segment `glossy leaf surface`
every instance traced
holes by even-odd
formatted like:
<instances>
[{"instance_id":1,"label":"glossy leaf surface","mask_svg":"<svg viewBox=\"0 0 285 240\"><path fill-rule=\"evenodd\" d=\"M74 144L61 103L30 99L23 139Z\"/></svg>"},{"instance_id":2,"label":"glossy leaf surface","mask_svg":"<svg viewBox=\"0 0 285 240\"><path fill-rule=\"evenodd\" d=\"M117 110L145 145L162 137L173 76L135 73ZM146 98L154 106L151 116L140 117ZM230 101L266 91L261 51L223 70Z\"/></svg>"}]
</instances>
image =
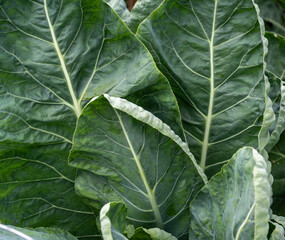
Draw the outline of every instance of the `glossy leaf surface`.
<instances>
[{"instance_id":1,"label":"glossy leaf surface","mask_svg":"<svg viewBox=\"0 0 285 240\"><path fill-rule=\"evenodd\" d=\"M49 228L45 228L27 229L10 226L7 226L0 224L0 239L3 240L77 240L77 238L76 238L70 234L62 230L58 229Z\"/></svg>"},{"instance_id":2,"label":"glossy leaf surface","mask_svg":"<svg viewBox=\"0 0 285 240\"><path fill-rule=\"evenodd\" d=\"M67 0L63 1L43 0L26 1L18 0L1 0L0 5L0 171L0 220L6 224L28 227L50 226L63 228L78 236L91 238L97 236L94 213L77 196L74 191L74 181L76 169L68 167L67 162L77 118L80 114L83 106L92 97L106 92L118 96L128 96L130 100L142 105L164 120L183 138L176 101L168 83L156 68L151 56L109 6L101 0Z\"/></svg>"},{"instance_id":3,"label":"glossy leaf surface","mask_svg":"<svg viewBox=\"0 0 285 240\"><path fill-rule=\"evenodd\" d=\"M73 147L70 157L70 165L85 170L80 172L76 182L76 190L81 196L86 198L91 206L98 208L109 201L124 202L128 209L127 220L137 227L141 226L149 228L157 226L178 237L182 237L188 234L189 219L188 204L203 184L205 177L194 160L185 143L165 124L149 112L123 99L107 96L96 99L87 105L79 119L75 133Z\"/></svg>"},{"instance_id":4,"label":"glossy leaf surface","mask_svg":"<svg viewBox=\"0 0 285 240\"><path fill-rule=\"evenodd\" d=\"M232 1L224 0L215 1L211 0L167 0L141 24L138 30L138 35L151 52L160 69L168 78L172 86L180 107L183 124L189 145L191 151L199 162L201 167L206 169L208 174L212 175L220 169L223 163L229 160L236 151L245 144L257 148L262 148L267 140L259 139L265 106L270 104L265 95L267 84L264 78L264 55L267 46L262 45L265 41L262 35L264 34L263 23L258 16L258 10L251 0L236 0ZM269 111L266 115L266 126L273 118L273 113Z\"/></svg>"},{"instance_id":5,"label":"glossy leaf surface","mask_svg":"<svg viewBox=\"0 0 285 240\"><path fill-rule=\"evenodd\" d=\"M268 164L253 148L245 147L238 151L229 162L222 168L221 172L214 176L202 189L197 195L190 205L191 219L189 240L202 239L228 239L239 240L243 239L262 240L267 238L269 215L271 188L269 181Z\"/></svg>"}]
</instances>

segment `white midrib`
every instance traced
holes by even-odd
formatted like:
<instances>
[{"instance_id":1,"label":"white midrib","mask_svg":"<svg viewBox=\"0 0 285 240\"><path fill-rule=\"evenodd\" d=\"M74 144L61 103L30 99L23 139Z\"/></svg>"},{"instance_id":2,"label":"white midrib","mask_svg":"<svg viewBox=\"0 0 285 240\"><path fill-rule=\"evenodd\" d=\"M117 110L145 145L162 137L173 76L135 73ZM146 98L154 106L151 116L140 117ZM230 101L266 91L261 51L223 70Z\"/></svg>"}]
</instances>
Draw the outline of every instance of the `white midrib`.
<instances>
[{"instance_id":1,"label":"white midrib","mask_svg":"<svg viewBox=\"0 0 285 240\"><path fill-rule=\"evenodd\" d=\"M240 226L238 230L237 234L235 238L235 240L239 240L239 238L243 229L248 221L250 217L253 210L254 210L255 204L255 202L250 209L245 219L241 225Z\"/></svg>"},{"instance_id":2,"label":"white midrib","mask_svg":"<svg viewBox=\"0 0 285 240\"><path fill-rule=\"evenodd\" d=\"M214 42L215 30L216 14L217 10L218 0L215 0L215 3L213 21L211 39L209 42L210 50L210 66L211 70L210 85L210 96L209 101L208 114L206 118L205 131L202 147L202 152L201 157L200 166L203 170L205 169L207 154L208 149L209 137L211 125L213 109L214 99L214 76L214 45L213 47Z\"/></svg>"},{"instance_id":3,"label":"white midrib","mask_svg":"<svg viewBox=\"0 0 285 240\"><path fill-rule=\"evenodd\" d=\"M48 11L46 0L44 0L44 6L45 12L49 27L50 31L53 41L54 46L60 61L61 66L66 80L69 91L72 98L74 109L75 113L78 118L81 113L81 110L80 103L77 99L74 91L72 85L70 77L68 72L66 66L64 59L59 47L56 36L55 35L54 29L51 23L51 22Z\"/></svg>"},{"instance_id":4,"label":"white midrib","mask_svg":"<svg viewBox=\"0 0 285 240\"><path fill-rule=\"evenodd\" d=\"M145 187L147 191L148 197L149 200L153 210L157 225L157 227L162 228L163 228L163 223L159 210L159 208L152 190L151 189L146 178L145 174L140 162L139 158L136 153L129 138L128 134L125 128L120 116L116 110L115 108L114 110L117 116L127 141L135 161L141 177Z\"/></svg>"}]
</instances>

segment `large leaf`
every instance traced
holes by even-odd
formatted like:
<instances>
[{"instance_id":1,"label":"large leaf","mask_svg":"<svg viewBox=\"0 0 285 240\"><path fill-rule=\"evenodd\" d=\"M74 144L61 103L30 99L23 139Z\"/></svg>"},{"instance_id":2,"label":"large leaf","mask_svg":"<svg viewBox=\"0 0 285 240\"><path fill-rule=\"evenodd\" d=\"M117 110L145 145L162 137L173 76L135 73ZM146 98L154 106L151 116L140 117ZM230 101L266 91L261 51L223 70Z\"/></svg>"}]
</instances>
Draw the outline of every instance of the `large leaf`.
<instances>
[{"instance_id":1,"label":"large leaf","mask_svg":"<svg viewBox=\"0 0 285 240\"><path fill-rule=\"evenodd\" d=\"M76 190L81 196L86 198L91 206L98 208L110 201L124 202L128 209L128 221L136 226L151 227L158 227L178 237L182 237L188 233L189 219L188 207L189 202L195 195L203 183L202 179L205 177L196 163L186 144L165 124L149 112L125 100L105 95L93 101L86 106L78 121L74 137L74 143L70 157L70 165L85 170L80 172L76 182Z\"/></svg>"},{"instance_id":2,"label":"large leaf","mask_svg":"<svg viewBox=\"0 0 285 240\"><path fill-rule=\"evenodd\" d=\"M263 22L258 15L258 9L252 0L236 0L232 1L224 0L167 0L139 26L138 32L139 36L151 52L160 69L169 79L179 103L184 128L191 151L199 162L201 167L206 169L210 176L218 171L225 162L230 159L234 152L245 144L263 150L269 134L265 130L274 118L272 108L270 111L270 102L265 93L269 90L267 81L264 77L264 55L266 51L266 42L263 36L264 32ZM262 127L264 113L264 126Z\"/></svg>"},{"instance_id":3,"label":"large leaf","mask_svg":"<svg viewBox=\"0 0 285 240\"><path fill-rule=\"evenodd\" d=\"M45 228L27 229L10 226L6 226L2 224L0 224L0 239L3 240L78 240L70 234L69 233L59 229Z\"/></svg>"},{"instance_id":4,"label":"large leaf","mask_svg":"<svg viewBox=\"0 0 285 240\"><path fill-rule=\"evenodd\" d=\"M266 161L253 148L245 147L238 151L229 162L229 163L222 168L221 172L214 176L197 195L190 205L191 219L189 240L202 239L232 239L239 240L243 239L260 240L267 239L268 226L269 216L271 188L269 180L268 166Z\"/></svg>"},{"instance_id":5,"label":"large leaf","mask_svg":"<svg viewBox=\"0 0 285 240\"><path fill-rule=\"evenodd\" d=\"M280 215L285 216L285 204L284 206L285 198L285 132L283 132L277 145L271 150L269 154L269 158L272 164L272 173L274 178L273 187L272 185L273 191L273 202L272 209L274 213Z\"/></svg>"},{"instance_id":6,"label":"large leaf","mask_svg":"<svg viewBox=\"0 0 285 240\"><path fill-rule=\"evenodd\" d=\"M281 34L285 36L285 2L282 0L281 1L275 0L255 0L255 1L259 6L261 11L261 15L265 22L267 31L272 31Z\"/></svg>"},{"instance_id":7,"label":"large leaf","mask_svg":"<svg viewBox=\"0 0 285 240\"><path fill-rule=\"evenodd\" d=\"M18 0L0 0L0 156L0 220L7 224L32 227L49 226L63 228L78 236L88 235L89 240L96 232L94 213L77 197L73 189L76 169L68 167L67 161L77 118L80 114L85 102L94 96L107 92L117 96L128 96L130 100L152 111L170 125L183 138L176 101L168 83L156 68L151 56L109 6L100 0L67 0L63 1L43 0L26 1Z\"/></svg>"}]
</instances>

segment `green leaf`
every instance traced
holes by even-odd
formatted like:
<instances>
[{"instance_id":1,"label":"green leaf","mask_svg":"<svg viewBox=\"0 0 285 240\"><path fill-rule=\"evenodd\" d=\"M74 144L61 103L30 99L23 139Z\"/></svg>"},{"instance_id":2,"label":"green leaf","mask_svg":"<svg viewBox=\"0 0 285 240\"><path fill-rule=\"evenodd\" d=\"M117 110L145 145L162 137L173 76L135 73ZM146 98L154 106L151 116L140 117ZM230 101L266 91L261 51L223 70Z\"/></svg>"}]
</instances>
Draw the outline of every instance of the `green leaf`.
<instances>
[{"instance_id":1,"label":"green leaf","mask_svg":"<svg viewBox=\"0 0 285 240\"><path fill-rule=\"evenodd\" d=\"M200 0L165 0L162 5L147 18L139 27L137 34L151 52L159 68L169 80L178 101L181 112L183 124L190 149L199 162L201 167L205 169L208 175L212 175L219 170L224 163L228 161L235 152L245 144L261 150L266 146L268 138L267 128L272 124L274 117L270 101L266 94L269 90L269 86L264 74L265 67L264 56L267 51L263 22L259 15L259 10L252 0L236 0L232 1L222 0L218 1Z\"/></svg>"},{"instance_id":2,"label":"green leaf","mask_svg":"<svg viewBox=\"0 0 285 240\"><path fill-rule=\"evenodd\" d=\"M112 202L103 206L100 213L101 228L103 239L110 240L125 240L129 239L123 235L126 229L125 227L127 214L127 207L122 203ZM127 236L132 240L178 240L170 234L158 228L147 229L140 227L133 231L132 236Z\"/></svg>"},{"instance_id":3,"label":"green leaf","mask_svg":"<svg viewBox=\"0 0 285 240\"><path fill-rule=\"evenodd\" d=\"M150 15L163 1L163 0L138 0L132 9L131 12L128 10L124 0L105 0L116 12L124 21L130 29L135 33L140 23Z\"/></svg>"},{"instance_id":4,"label":"green leaf","mask_svg":"<svg viewBox=\"0 0 285 240\"><path fill-rule=\"evenodd\" d=\"M25 227L52 226L66 229L76 236L97 235L94 212L81 201L74 191L74 181L77 170L68 166L67 162L77 118L80 114L83 107L91 98L102 93L109 93L116 96L128 96L129 100L148 109L168 124L183 138L178 108L175 98L167 81L157 69L150 54L107 4L100 0L67 0L63 1L43 0L24 1L20 0L1 0L0 5L0 145L0 219L3 223Z\"/></svg>"},{"instance_id":5,"label":"green leaf","mask_svg":"<svg viewBox=\"0 0 285 240\"><path fill-rule=\"evenodd\" d=\"M113 202L112 203L108 203L104 205L100 212L100 218L101 230L103 239L110 240L126 240L129 238L127 238L123 235L124 229L125 231L125 226L127 211L126 207L123 203L119 203Z\"/></svg>"},{"instance_id":6,"label":"green leaf","mask_svg":"<svg viewBox=\"0 0 285 240\"><path fill-rule=\"evenodd\" d=\"M0 224L0 239L7 240L59 240L74 240L78 239L76 238L67 232L63 230L59 229L47 228L25 229L12 226L6 226L2 224Z\"/></svg>"},{"instance_id":7,"label":"green leaf","mask_svg":"<svg viewBox=\"0 0 285 240\"><path fill-rule=\"evenodd\" d=\"M125 1L123 0L103 0L107 3L112 7L122 20L124 20L128 19L130 15L130 11L128 9Z\"/></svg>"},{"instance_id":8,"label":"green leaf","mask_svg":"<svg viewBox=\"0 0 285 240\"><path fill-rule=\"evenodd\" d=\"M285 199L285 175L284 171L285 167L285 132L283 132L281 136L279 141L269 153L269 158L272 164L272 174L274 178L274 181L272 186L273 190L273 203L271 207L274 213L280 215L285 216L285 207L284 203Z\"/></svg>"},{"instance_id":9,"label":"green leaf","mask_svg":"<svg viewBox=\"0 0 285 240\"><path fill-rule=\"evenodd\" d=\"M284 240L285 238L285 218L279 216L273 215L272 217L272 221L270 223L275 227L272 233L271 232L270 240Z\"/></svg>"},{"instance_id":10,"label":"green leaf","mask_svg":"<svg viewBox=\"0 0 285 240\"><path fill-rule=\"evenodd\" d=\"M255 0L255 2L259 5L261 12L261 17L264 19L267 32L268 31L272 31L281 34L285 36L285 3L283 0L279 1L275 0Z\"/></svg>"},{"instance_id":11,"label":"green leaf","mask_svg":"<svg viewBox=\"0 0 285 240\"><path fill-rule=\"evenodd\" d=\"M268 53L266 57L267 66L267 70L271 72L281 79L281 80L285 81L285 59L284 55L285 49L285 37L272 33L267 32L265 36L268 40L269 44L268 47Z\"/></svg>"},{"instance_id":12,"label":"green leaf","mask_svg":"<svg viewBox=\"0 0 285 240\"><path fill-rule=\"evenodd\" d=\"M267 76L269 80L270 84L270 89L269 96L273 103L273 108L275 115L275 121L273 125L271 126L269 130L271 135L268 143L265 150L269 151L275 146L279 139L281 134L285 129L285 83L277 77L272 73L271 72L267 72Z\"/></svg>"},{"instance_id":13,"label":"green leaf","mask_svg":"<svg viewBox=\"0 0 285 240\"><path fill-rule=\"evenodd\" d=\"M205 176L197 165L186 145L169 127L149 112L123 99L112 97L105 95L94 100L87 105L79 119L74 137L74 143L70 157L70 165L85 171L80 171L76 182L76 190L81 196L86 198L91 206L98 208L110 201L124 202L128 209L128 221L137 227L141 226L149 228L157 226L178 237L188 234L189 219L188 204L202 186Z\"/></svg>"},{"instance_id":14,"label":"green leaf","mask_svg":"<svg viewBox=\"0 0 285 240\"><path fill-rule=\"evenodd\" d=\"M271 188L269 181L268 165L261 155L253 148L245 147L238 151L226 165L222 168L221 172L214 176L200 191L190 205L191 218L189 239L193 240L198 239L233 239L237 240L244 239L251 239L262 240L267 238L269 216Z\"/></svg>"},{"instance_id":15,"label":"green leaf","mask_svg":"<svg viewBox=\"0 0 285 240\"><path fill-rule=\"evenodd\" d=\"M158 228L146 229L141 227L141 228L136 229L134 236L132 236L131 240L176 240L178 239L174 237L170 234Z\"/></svg>"},{"instance_id":16,"label":"green leaf","mask_svg":"<svg viewBox=\"0 0 285 240\"><path fill-rule=\"evenodd\" d=\"M126 19L126 23L133 32L136 32L138 27L140 23L148 17L155 9L159 7L159 5L164 1L162 0L138 0L135 5L132 9L130 16Z\"/></svg>"}]
</instances>

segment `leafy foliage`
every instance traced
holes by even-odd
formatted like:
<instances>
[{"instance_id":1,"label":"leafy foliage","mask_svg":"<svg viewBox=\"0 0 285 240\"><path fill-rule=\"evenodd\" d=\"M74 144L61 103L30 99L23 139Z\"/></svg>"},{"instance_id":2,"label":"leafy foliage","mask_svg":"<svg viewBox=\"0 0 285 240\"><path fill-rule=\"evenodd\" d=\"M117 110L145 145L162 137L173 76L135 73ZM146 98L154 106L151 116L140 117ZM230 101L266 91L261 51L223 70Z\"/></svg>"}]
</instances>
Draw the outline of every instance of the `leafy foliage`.
<instances>
[{"instance_id":1,"label":"leafy foliage","mask_svg":"<svg viewBox=\"0 0 285 240\"><path fill-rule=\"evenodd\" d=\"M0 239L120 240L231 239L258 239L285 240L284 206L285 194L285 61L284 0L139 0L132 10L128 10L124 0L0 0L0 223Z\"/></svg>"}]
</instances>

